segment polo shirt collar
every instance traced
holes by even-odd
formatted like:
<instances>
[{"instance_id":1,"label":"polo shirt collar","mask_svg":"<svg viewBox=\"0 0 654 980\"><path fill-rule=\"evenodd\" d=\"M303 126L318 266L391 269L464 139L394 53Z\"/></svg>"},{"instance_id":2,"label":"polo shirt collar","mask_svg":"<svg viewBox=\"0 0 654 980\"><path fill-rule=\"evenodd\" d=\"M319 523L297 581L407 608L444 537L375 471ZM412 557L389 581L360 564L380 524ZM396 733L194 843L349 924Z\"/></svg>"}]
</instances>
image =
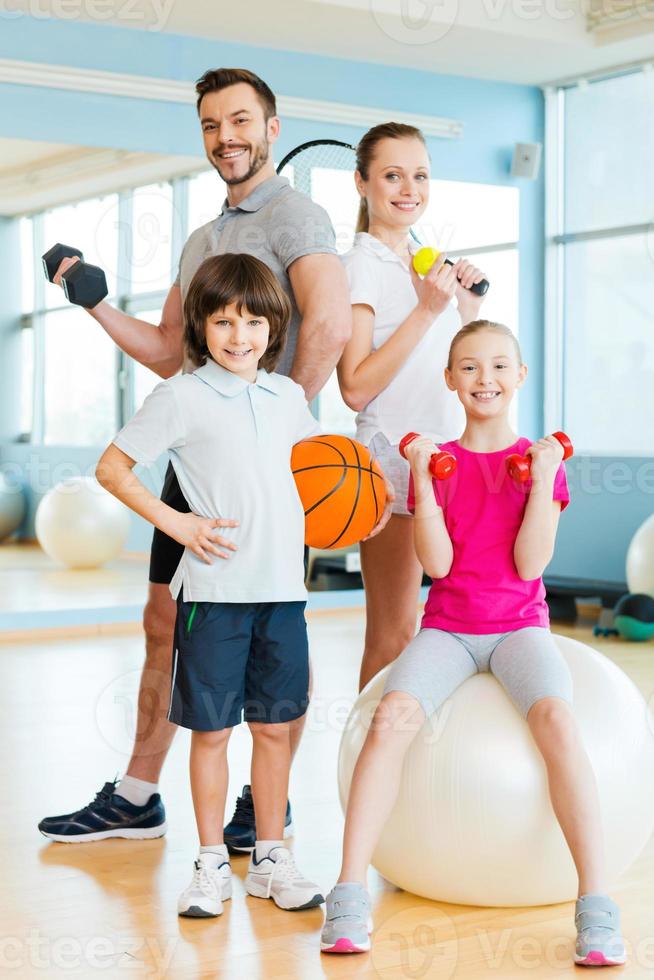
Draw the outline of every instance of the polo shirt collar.
<instances>
[{"instance_id":1,"label":"polo shirt collar","mask_svg":"<svg viewBox=\"0 0 654 980\"><path fill-rule=\"evenodd\" d=\"M231 207L226 197L222 209L222 214L229 210L238 210L252 212L256 212L274 196L284 188L290 186L287 178L276 175L259 184L244 200L237 205Z\"/></svg>"},{"instance_id":2,"label":"polo shirt collar","mask_svg":"<svg viewBox=\"0 0 654 980\"><path fill-rule=\"evenodd\" d=\"M209 357L205 364L198 368L193 373L221 394L227 397L231 397L239 394L252 384L248 381L222 367ZM282 383L277 375L268 373L262 369L258 369L255 385L277 395L280 394Z\"/></svg>"},{"instance_id":3,"label":"polo shirt collar","mask_svg":"<svg viewBox=\"0 0 654 980\"><path fill-rule=\"evenodd\" d=\"M360 232L355 235L354 241L354 245L363 249L375 255L383 261L387 261L398 262L404 266L404 264L399 256L383 242L375 237L366 232ZM415 254L422 246L410 236L408 246L410 254Z\"/></svg>"}]
</instances>

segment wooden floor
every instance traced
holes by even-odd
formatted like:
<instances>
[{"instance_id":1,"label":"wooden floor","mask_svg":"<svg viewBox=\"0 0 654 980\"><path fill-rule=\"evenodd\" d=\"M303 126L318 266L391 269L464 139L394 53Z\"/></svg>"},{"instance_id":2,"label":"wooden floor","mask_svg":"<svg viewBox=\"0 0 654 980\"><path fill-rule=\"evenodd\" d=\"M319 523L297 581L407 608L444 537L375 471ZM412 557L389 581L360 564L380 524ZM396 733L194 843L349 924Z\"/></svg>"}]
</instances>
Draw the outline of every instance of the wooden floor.
<instances>
[{"instance_id":1,"label":"wooden floor","mask_svg":"<svg viewBox=\"0 0 654 980\"><path fill-rule=\"evenodd\" d=\"M522 910L490 910L433 903L398 890L371 872L376 932L372 954L321 958L318 947L322 910L288 914L261 900L246 897L242 883L248 860L234 859L235 893L219 920L187 920L176 917L176 897L188 881L197 844L187 777L188 733L180 731L166 765L161 785L171 829L163 840L147 842L114 841L72 845L48 843L37 833L36 824L43 815L69 811L88 802L102 784L125 766L133 732L135 691L142 657L141 636L126 634L0 643L0 723L2 727L2 792L0 796L2 901L0 913L0 977L138 977L312 980L319 977L432 978L564 978L578 972L572 964L573 904ZM293 845L301 869L328 890L337 876L342 819L336 791L336 759L340 734L354 695L364 624L360 611L311 614L310 626L316 689L305 737L293 771L291 793L297 834ZM654 978L654 841L613 891L623 910L624 931L632 953L627 968L615 968L611 974ZM595 645L617 661L648 698L654 689L654 646L592 640L589 625L566 632ZM230 746L231 805L248 772L249 734L241 727Z\"/></svg>"}]
</instances>

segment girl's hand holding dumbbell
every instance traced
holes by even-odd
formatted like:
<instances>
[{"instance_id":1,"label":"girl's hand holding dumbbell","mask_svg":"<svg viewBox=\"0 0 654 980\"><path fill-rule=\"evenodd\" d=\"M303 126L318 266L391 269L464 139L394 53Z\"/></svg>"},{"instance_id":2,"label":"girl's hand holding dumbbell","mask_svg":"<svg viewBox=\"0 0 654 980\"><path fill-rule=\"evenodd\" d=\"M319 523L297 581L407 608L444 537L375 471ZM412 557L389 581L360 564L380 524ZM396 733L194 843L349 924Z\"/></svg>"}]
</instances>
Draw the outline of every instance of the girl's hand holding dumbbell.
<instances>
[{"instance_id":1,"label":"girl's hand holding dumbbell","mask_svg":"<svg viewBox=\"0 0 654 980\"><path fill-rule=\"evenodd\" d=\"M564 458L564 445L553 435L549 435L538 440L525 451L525 455L531 457L530 474L532 481L553 481L560 465Z\"/></svg>"},{"instance_id":2,"label":"girl's hand holding dumbbell","mask_svg":"<svg viewBox=\"0 0 654 980\"><path fill-rule=\"evenodd\" d=\"M431 483L432 477L429 467L432 456L439 453L439 447L435 444L433 440L425 436L419 436L412 440L405 446L403 451L405 456L411 467L414 476L414 480L419 480Z\"/></svg>"}]
</instances>

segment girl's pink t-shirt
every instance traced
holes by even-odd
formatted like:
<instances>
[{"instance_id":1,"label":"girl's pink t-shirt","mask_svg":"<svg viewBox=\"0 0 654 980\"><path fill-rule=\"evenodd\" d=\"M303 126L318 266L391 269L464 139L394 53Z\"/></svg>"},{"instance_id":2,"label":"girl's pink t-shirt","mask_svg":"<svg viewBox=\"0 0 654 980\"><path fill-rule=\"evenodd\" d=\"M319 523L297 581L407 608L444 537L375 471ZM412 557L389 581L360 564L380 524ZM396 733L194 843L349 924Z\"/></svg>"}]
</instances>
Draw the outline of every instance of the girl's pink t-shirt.
<instances>
[{"instance_id":1,"label":"girl's pink t-shirt","mask_svg":"<svg viewBox=\"0 0 654 980\"><path fill-rule=\"evenodd\" d=\"M457 459L457 472L447 481L432 480L435 498L443 510L445 523L453 546L453 564L447 577L432 581L422 621L422 628L434 628L455 632L475 634L502 633L530 626L549 627L549 617L542 578L524 581L518 575L513 556L514 543L523 519L531 483L516 484L506 470L505 458L512 453L524 454L531 441L521 437L514 445L494 453L476 453L463 448L455 441L442 444L439 449L452 453ZM570 500L564 466L562 462L554 480L553 499L561 501L562 511ZM406 507L413 513L415 508L414 485L411 476Z\"/></svg>"}]
</instances>

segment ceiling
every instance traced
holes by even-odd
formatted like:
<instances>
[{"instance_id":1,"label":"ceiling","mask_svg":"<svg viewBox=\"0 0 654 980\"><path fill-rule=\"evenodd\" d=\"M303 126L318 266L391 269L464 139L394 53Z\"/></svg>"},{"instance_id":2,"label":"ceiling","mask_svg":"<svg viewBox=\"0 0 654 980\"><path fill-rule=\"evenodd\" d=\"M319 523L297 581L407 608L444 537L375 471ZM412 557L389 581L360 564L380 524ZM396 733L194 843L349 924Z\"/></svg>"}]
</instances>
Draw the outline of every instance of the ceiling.
<instances>
[{"instance_id":1,"label":"ceiling","mask_svg":"<svg viewBox=\"0 0 654 980\"><path fill-rule=\"evenodd\" d=\"M654 59L654 9L643 0L632 0L627 6L643 8L629 19L622 15L610 29L594 35L587 31L586 10L598 6L589 0L275 0L249 0L245 18L241 4L222 2L210 6L205 0L159 0L155 3L136 0L133 17L115 17L116 26L195 36L340 57L451 74L536 85L642 59ZM92 20L92 8L82 3L77 16ZM605 9L618 0L602 0Z\"/></svg>"},{"instance_id":2,"label":"ceiling","mask_svg":"<svg viewBox=\"0 0 654 980\"><path fill-rule=\"evenodd\" d=\"M208 168L206 158L198 156L173 156L70 145L0 137L0 215L16 215L132 186L165 180L182 174L197 172Z\"/></svg>"}]
</instances>

